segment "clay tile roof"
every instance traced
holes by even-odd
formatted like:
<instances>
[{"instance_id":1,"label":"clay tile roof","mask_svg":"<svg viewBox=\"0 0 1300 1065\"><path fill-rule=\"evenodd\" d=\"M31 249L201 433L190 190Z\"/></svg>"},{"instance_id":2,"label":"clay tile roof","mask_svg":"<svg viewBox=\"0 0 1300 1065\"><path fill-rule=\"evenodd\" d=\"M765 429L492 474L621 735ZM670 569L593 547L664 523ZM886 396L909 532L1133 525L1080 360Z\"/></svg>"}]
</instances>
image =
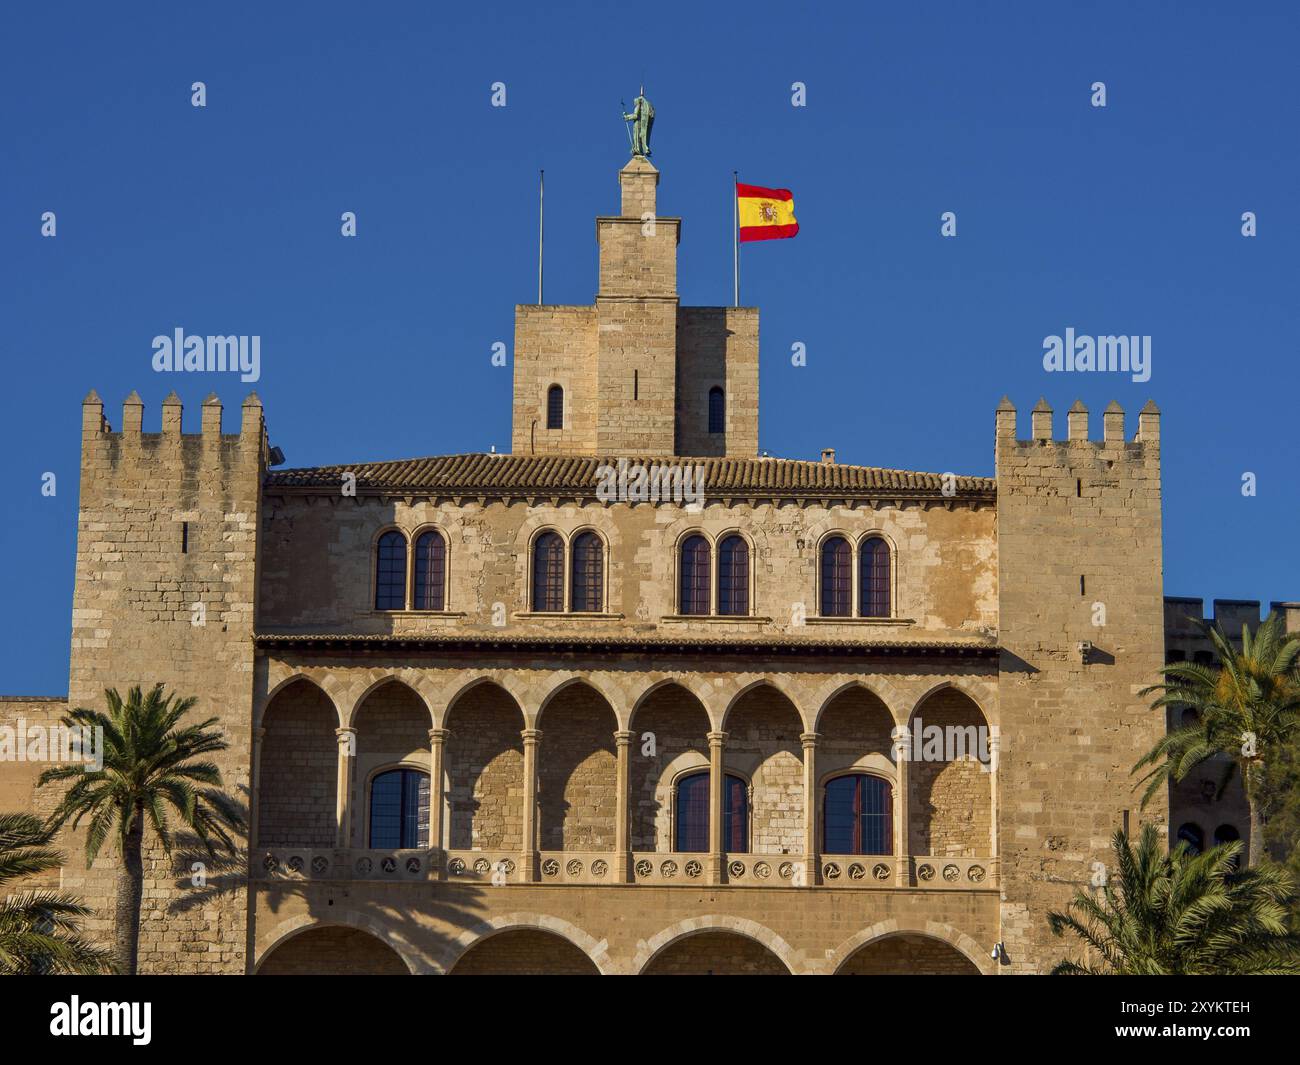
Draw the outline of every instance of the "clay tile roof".
<instances>
[{"instance_id":1,"label":"clay tile roof","mask_svg":"<svg viewBox=\"0 0 1300 1065\"><path fill-rule=\"evenodd\" d=\"M355 474L357 491L436 491L460 494L595 494L602 466L617 467L618 458L591 456L535 456L475 453L403 460L269 471L266 480L267 487L336 488L345 472ZM627 465L703 466L705 493L710 497L722 495L777 494L789 496L898 494L942 497L943 477L939 474L820 462L766 458L695 458L666 456L626 458ZM955 476L955 496L993 498L997 485L992 477Z\"/></svg>"}]
</instances>

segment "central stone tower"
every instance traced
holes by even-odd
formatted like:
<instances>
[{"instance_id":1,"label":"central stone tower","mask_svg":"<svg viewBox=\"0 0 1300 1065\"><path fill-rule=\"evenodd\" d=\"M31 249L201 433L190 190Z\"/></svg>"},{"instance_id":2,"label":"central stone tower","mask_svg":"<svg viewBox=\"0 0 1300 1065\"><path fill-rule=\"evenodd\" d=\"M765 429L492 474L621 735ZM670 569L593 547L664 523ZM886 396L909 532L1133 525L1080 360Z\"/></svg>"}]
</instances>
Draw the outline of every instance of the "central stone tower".
<instances>
[{"instance_id":1,"label":"central stone tower","mask_svg":"<svg viewBox=\"0 0 1300 1065\"><path fill-rule=\"evenodd\" d=\"M758 445L758 312L756 308L680 307L677 289L677 253L682 220L657 215L658 170L643 157L636 156L620 172L621 214L596 218L600 278L593 306L517 305L516 310L512 449L519 454L596 454L606 456L754 456Z\"/></svg>"}]
</instances>

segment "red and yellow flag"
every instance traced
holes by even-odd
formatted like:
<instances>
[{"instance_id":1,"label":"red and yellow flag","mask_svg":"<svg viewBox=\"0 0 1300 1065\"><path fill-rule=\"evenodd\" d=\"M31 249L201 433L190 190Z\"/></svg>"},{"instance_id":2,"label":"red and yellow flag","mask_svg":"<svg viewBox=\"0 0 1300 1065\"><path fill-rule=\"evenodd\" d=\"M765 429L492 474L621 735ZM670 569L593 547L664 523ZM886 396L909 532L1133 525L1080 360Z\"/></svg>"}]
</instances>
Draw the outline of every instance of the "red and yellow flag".
<instances>
[{"instance_id":1,"label":"red and yellow flag","mask_svg":"<svg viewBox=\"0 0 1300 1065\"><path fill-rule=\"evenodd\" d=\"M792 193L787 189L773 189L736 182L738 212L739 242L752 241L793 237L799 232L799 226L795 217Z\"/></svg>"}]
</instances>

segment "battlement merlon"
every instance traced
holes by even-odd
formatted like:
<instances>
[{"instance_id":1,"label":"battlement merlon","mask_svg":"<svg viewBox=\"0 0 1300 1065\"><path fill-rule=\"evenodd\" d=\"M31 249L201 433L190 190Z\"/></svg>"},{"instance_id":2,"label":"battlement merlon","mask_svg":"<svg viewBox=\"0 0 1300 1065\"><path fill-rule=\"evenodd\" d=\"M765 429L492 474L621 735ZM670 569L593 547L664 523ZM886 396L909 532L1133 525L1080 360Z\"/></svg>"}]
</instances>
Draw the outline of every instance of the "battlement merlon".
<instances>
[{"instance_id":1,"label":"battlement merlon","mask_svg":"<svg viewBox=\"0 0 1300 1065\"><path fill-rule=\"evenodd\" d=\"M1284 631L1288 633L1300 632L1300 602L1288 601L1270 601L1268 613L1261 613L1261 600L1213 599L1211 614L1205 614L1205 600L1200 597L1181 597L1167 596L1164 601L1166 635L1170 638L1203 642L1207 649L1210 645L1200 623L1206 623L1219 628L1232 639L1239 639L1243 625L1250 625L1253 631L1271 613L1279 613L1283 616Z\"/></svg>"},{"instance_id":2,"label":"battlement merlon","mask_svg":"<svg viewBox=\"0 0 1300 1065\"><path fill-rule=\"evenodd\" d=\"M83 463L86 455L103 443L116 445L117 452L138 449L147 442L172 441L187 445L198 445L205 449L223 445L254 454L259 471L265 471L268 447L262 403L255 392L248 394L242 405L239 433L223 433L223 405L215 393L210 394L202 405L200 433L184 434L182 430L182 402L173 390L162 403L161 433L144 433L144 402L134 389L124 402L120 431L114 432L104 413L104 403L93 388L82 403Z\"/></svg>"},{"instance_id":3,"label":"battlement merlon","mask_svg":"<svg viewBox=\"0 0 1300 1065\"><path fill-rule=\"evenodd\" d=\"M996 437L999 444L1014 444L1020 446L1037 446L1054 441L1053 410L1044 397L1031 410L1030 438L1017 437L1017 410L1009 398L1004 396L995 411ZM1102 440L1094 441L1089 438L1089 411L1082 401L1076 401L1067 413L1067 432L1065 440L1055 439L1056 443L1068 445L1080 444L1101 446L1125 443L1125 412L1117 401L1112 401L1103 412ZM1154 401L1148 400L1138 414L1138 428L1131 442L1158 448L1160 440L1160 412Z\"/></svg>"}]
</instances>

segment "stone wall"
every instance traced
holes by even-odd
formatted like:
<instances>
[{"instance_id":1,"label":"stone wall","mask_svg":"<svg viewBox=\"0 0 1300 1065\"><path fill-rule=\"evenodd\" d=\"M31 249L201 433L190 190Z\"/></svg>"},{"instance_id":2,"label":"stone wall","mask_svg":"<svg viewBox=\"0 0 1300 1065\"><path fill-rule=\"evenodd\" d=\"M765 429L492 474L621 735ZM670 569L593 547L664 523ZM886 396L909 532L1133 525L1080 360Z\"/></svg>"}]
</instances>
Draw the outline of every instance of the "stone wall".
<instances>
[{"instance_id":1,"label":"stone wall","mask_svg":"<svg viewBox=\"0 0 1300 1065\"><path fill-rule=\"evenodd\" d=\"M489 633L508 635L584 634L633 635L646 633L720 635L719 621L678 617L678 544L696 530L715 540L737 530L751 541L751 619L727 619L725 632L847 639L971 637L997 628L996 512L989 507L882 504L879 508L828 506L810 499L802 505L709 504L698 515L676 505L585 505L465 500L460 502L361 497L340 502L338 495L269 494L264 517L259 627L274 630L404 634ZM895 618L886 622L804 621L817 612L818 544L833 532L857 538L878 531L894 545ZM591 527L605 538L608 597L608 618L529 616L529 544L543 528L555 528L567 536ZM427 525L436 525L447 534L447 614L377 612L373 610L375 542L382 531L395 526L410 534Z\"/></svg>"}]
</instances>

